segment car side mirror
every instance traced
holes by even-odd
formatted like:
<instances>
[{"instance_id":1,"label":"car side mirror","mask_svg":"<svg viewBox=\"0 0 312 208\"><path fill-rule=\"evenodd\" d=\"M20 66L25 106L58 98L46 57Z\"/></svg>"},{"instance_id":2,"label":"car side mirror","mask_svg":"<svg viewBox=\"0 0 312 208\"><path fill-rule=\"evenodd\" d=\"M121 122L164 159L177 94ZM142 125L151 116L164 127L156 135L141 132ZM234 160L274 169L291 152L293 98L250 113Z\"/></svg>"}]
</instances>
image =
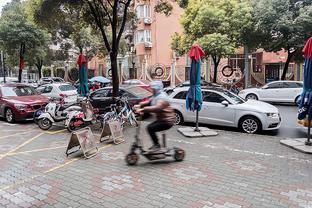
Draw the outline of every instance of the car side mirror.
<instances>
[{"instance_id":1,"label":"car side mirror","mask_svg":"<svg viewBox=\"0 0 312 208\"><path fill-rule=\"evenodd\" d=\"M228 107L229 103L229 102L224 100L225 101L223 101L220 103L226 107Z\"/></svg>"}]
</instances>

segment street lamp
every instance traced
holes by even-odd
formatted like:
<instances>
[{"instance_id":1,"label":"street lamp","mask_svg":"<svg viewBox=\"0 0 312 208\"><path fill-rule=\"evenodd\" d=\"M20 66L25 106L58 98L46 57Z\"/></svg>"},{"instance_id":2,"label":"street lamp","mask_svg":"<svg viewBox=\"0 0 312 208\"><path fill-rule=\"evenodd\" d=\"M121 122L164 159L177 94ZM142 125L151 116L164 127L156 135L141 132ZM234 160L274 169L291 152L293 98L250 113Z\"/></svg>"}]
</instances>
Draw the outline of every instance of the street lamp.
<instances>
[{"instance_id":1,"label":"street lamp","mask_svg":"<svg viewBox=\"0 0 312 208\"><path fill-rule=\"evenodd\" d=\"M5 84L6 82L6 76L5 61L6 59L5 54L2 50L1 53L1 60L3 72L3 75L4 79L3 80Z\"/></svg>"}]
</instances>

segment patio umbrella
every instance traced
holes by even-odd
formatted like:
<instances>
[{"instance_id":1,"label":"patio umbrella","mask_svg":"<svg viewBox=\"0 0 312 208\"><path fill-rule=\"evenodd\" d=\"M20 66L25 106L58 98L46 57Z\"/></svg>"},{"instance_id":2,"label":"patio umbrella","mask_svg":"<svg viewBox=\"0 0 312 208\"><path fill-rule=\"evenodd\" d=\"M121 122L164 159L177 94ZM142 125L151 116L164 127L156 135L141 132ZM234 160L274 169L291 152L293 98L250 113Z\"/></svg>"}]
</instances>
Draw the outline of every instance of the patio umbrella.
<instances>
[{"instance_id":1,"label":"patio umbrella","mask_svg":"<svg viewBox=\"0 0 312 208\"><path fill-rule=\"evenodd\" d=\"M87 60L86 56L81 53L78 58L77 63L79 66L79 84L80 82L78 89L78 93L83 96L86 96L89 92L88 85L87 68Z\"/></svg>"},{"instance_id":2,"label":"patio umbrella","mask_svg":"<svg viewBox=\"0 0 312 208\"><path fill-rule=\"evenodd\" d=\"M186 106L187 110L191 110L194 112L196 109L196 126L195 131L199 131L198 124L198 113L201 109L202 104L202 100L201 83L200 85L201 78L200 74L201 66L201 59L204 55L204 51L202 49L199 45L193 45L189 53L189 57L191 58L190 79L190 87L187 94L186 99Z\"/></svg>"},{"instance_id":3,"label":"patio umbrella","mask_svg":"<svg viewBox=\"0 0 312 208\"><path fill-rule=\"evenodd\" d=\"M310 134L312 115L312 37L310 37L306 43L303 49L304 57L305 55L304 70L303 91L301 95L301 100L299 106L298 115L298 119L300 120L305 119L307 115L308 117L308 137L306 143L306 145L312 146L312 142L310 140Z\"/></svg>"},{"instance_id":4,"label":"patio umbrella","mask_svg":"<svg viewBox=\"0 0 312 208\"><path fill-rule=\"evenodd\" d=\"M97 76L92 78L89 80L93 82L97 82L105 84L112 82L110 80L102 76Z\"/></svg>"}]
</instances>

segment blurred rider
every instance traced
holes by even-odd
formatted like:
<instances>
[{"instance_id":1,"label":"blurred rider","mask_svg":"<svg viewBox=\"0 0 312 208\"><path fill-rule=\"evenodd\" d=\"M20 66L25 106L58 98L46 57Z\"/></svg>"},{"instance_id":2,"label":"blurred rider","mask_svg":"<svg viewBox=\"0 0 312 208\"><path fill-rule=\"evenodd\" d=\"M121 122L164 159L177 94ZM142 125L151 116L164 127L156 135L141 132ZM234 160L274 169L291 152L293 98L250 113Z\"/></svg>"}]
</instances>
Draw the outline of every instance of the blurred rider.
<instances>
[{"instance_id":1,"label":"blurred rider","mask_svg":"<svg viewBox=\"0 0 312 208\"><path fill-rule=\"evenodd\" d=\"M136 109L136 113L150 113L155 115L156 119L155 121L151 123L147 126L147 130L153 142L153 146L148 149L152 150L157 150L161 148L158 137L157 137L156 133L162 131L170 129L174 124L175 120L175 114L173 108L171 108L170 104L168 101L168 95L164 92L163 91L163 83L160 81L151 81L150 86L153 92L153 96L151 100L143 102L133 107Z\"/></svg>"}]
</instances>

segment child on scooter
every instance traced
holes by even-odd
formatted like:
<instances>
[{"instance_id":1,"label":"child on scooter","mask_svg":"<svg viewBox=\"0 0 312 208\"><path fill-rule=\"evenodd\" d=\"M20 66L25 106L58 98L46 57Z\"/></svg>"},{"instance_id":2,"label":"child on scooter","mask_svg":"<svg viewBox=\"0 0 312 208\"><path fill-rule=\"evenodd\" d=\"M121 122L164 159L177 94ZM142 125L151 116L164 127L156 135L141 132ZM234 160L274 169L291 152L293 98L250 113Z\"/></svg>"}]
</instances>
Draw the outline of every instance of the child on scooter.
<instances>
[{"instance_id":1,"label":"child on scooter","mask_svg":"<svg viewBox=\"0 0 312 208\"><path fill-rule=\"evenodd\" d=\"M160 149L159 139L158 138L156 134L158 132L170 129L174 124L175 120L175 114L168 101L168 95L164 92L163 91L163 83L160 81L151 81L150 86L153 91L153 96L151 100L150 101L142 102L139 104L134 106L134 108L135 112L140 114L145 113L151 113L155 115L157 120L151 123L147 126L147 130L152 140L154 145L148 149L152 150L156 150Z\"/></svg>"}]
</instances>

